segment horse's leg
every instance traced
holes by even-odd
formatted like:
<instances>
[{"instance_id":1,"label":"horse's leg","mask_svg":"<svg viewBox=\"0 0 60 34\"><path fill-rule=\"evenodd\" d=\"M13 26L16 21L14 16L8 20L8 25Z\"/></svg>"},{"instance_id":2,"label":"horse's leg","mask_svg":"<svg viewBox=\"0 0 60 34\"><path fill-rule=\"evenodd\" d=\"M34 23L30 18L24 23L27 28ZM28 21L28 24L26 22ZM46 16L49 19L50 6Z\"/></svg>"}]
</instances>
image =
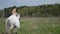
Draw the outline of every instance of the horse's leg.
<instances>
[{"instance_id":1,"label":"horse's leg","mask_svg":"<svg viewBox=\"0 0 60 34\"><path fill-rule=\"evenodd\" d=\"M7 28L6 33L7 34L9 34L9 30Z\"/></svg>"},{"instance_id":2,"label":"horse's leg","mask_svg":"<svg viewBox=\"0 0 60 34\"><path fill-rule=\"evenodd\" d=\"M14 27L12 26L8 27L6 27L6 34L11 34L11 29Z\"/></svg>"},{"instance_id":3,"label":"horse's leg","mask_svg":"<svg viewBox=\"0 0 60 34\"><path fill-rule=\"evenodd\" d=\"M7 20L6 23L6 34L11 34L10 30L11 24L10 25L10 20Z\"/></svg>"},{"instance_id":4,"label":"horse's leg","mask_svg":"<svg viewBox=\"0 0 60 34\"><path fill-rule=\"evenodd\" d=\"M6 34L11 34L10 29L8 26L6 29Z\"/></svg>"},{"instance_id":5,"label":"horse's leg","mask_svg":"<svg viewBox=\"0 0 60 34\"><path fill-rule=\"evenodd\" d=\"M10 32L10 28L8 24L6 27L6 34L9 34Z\"/></svg>"},{"instance_id":6,"label":"horse's leg","mask_svg":"<svg viewBox=\"0 0 60 34\"><path fill-rule=\"evenodd\" d=\"M14 26L14 33L18 34L17 33L17 28L18 27Z\"/></svg>"},{"instance_id":7,"label":"horse's leg","mask_svg":"<svg viewBox=\"0 0 60 34\"><path fill-rule=\"evenodd\" d=\"M11 25L9 32L10 30L10 34L11 34L11 30L13 29L13 25Z\"/></svg>"},{"instance_id":8,"label":"horse's leg","mask_svg":"<svg viewBox=\"0 0 60 34\"><path fill-rule=\"evenodd\" d=\"M17 29L15 28L14 28L14 33L18 34L17 33Z\"/></svg>"}]
</instances>

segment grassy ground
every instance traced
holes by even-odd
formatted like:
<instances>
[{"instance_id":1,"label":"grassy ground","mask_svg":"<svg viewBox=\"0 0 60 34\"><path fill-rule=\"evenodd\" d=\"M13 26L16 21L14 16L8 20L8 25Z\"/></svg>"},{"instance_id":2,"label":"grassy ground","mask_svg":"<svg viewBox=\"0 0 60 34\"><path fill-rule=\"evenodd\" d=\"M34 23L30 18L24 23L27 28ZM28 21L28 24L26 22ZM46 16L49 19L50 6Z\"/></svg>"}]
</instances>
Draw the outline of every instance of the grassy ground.
<instances>
[{"instance_id":1,"label":"grassy ground","mask_svg":"<svg viewBox=\"0 0 60 34\"><path fill-rule=\"evenodd\" d=\"M21 26L19 30L18 28L18 33L21 34L60 34L60 18L58 17L54 18L56 17L52 18L54 17L50 18L21 18ZM5 19L4 18L0 18L0 34L4 34L5 32Z\"/></svg>"}]
</instances>

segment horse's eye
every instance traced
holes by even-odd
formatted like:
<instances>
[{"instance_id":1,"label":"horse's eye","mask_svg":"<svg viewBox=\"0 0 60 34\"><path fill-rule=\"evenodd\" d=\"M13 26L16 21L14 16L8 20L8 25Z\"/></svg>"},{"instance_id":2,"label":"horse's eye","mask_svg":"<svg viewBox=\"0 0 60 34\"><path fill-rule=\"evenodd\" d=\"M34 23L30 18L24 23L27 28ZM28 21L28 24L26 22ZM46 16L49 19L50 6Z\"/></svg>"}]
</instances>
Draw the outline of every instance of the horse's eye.
<instances>
[{"instance_id":1,"label":"horse's eye","mask_svg":"<svg viewBox=\"0 0 60 34\"><path fill-rule=\"evenodd\" d=\"M17 14L16 16L18 16Z\"/></svg>"}]
</instances>

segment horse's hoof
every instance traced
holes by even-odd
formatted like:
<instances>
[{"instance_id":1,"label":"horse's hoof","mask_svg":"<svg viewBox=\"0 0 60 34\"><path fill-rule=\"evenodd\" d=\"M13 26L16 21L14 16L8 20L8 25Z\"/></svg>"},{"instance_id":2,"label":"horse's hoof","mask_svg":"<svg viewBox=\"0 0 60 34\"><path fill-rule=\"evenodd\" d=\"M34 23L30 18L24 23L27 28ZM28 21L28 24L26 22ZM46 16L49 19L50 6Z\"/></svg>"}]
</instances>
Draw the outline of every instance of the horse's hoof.
<instances>
[{"instance_id":1,"label":"horse's hoof","mask_svg":"<svg viewBox=\"0 0 60 34\"><path fill-rule=\"evenodd\" d=\"M17 34L17 32L15 33Z\"/></svg>"},{"instance_id":2,"label":"horse's hoof","mask_svg":"<svg viewBox=\"0 0 60 34\"><path fill-rule=\"evenodd\" d=\"M7 32L6 34L8 34Z\"/></svg>"}]
</instances>

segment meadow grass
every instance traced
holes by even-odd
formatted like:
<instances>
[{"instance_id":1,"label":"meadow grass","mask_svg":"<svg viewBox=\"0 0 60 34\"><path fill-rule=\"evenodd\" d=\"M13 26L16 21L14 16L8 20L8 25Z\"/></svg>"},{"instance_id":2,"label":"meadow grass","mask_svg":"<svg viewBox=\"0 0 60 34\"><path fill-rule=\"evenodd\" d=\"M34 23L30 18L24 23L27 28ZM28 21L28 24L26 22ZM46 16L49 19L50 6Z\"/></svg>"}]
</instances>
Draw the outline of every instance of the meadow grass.
<instances>
[{"instance_id":1,"label":"meadow grass","mask_svg":"<svg viewBox=\"0 0 60 34\"><path fill-rule=\"evenodd\" d=\"M26 18L21 18L20 25L21 23L20 27L21 26L19 30L18 28L18 34L60 34L60 18L58 17L50 17L52 18L46 17L35 18L33 17L28 17ZM7 19L3 18L0 18L0 34L5 34L5 20Z\"/></svg>"}]
</instances>

